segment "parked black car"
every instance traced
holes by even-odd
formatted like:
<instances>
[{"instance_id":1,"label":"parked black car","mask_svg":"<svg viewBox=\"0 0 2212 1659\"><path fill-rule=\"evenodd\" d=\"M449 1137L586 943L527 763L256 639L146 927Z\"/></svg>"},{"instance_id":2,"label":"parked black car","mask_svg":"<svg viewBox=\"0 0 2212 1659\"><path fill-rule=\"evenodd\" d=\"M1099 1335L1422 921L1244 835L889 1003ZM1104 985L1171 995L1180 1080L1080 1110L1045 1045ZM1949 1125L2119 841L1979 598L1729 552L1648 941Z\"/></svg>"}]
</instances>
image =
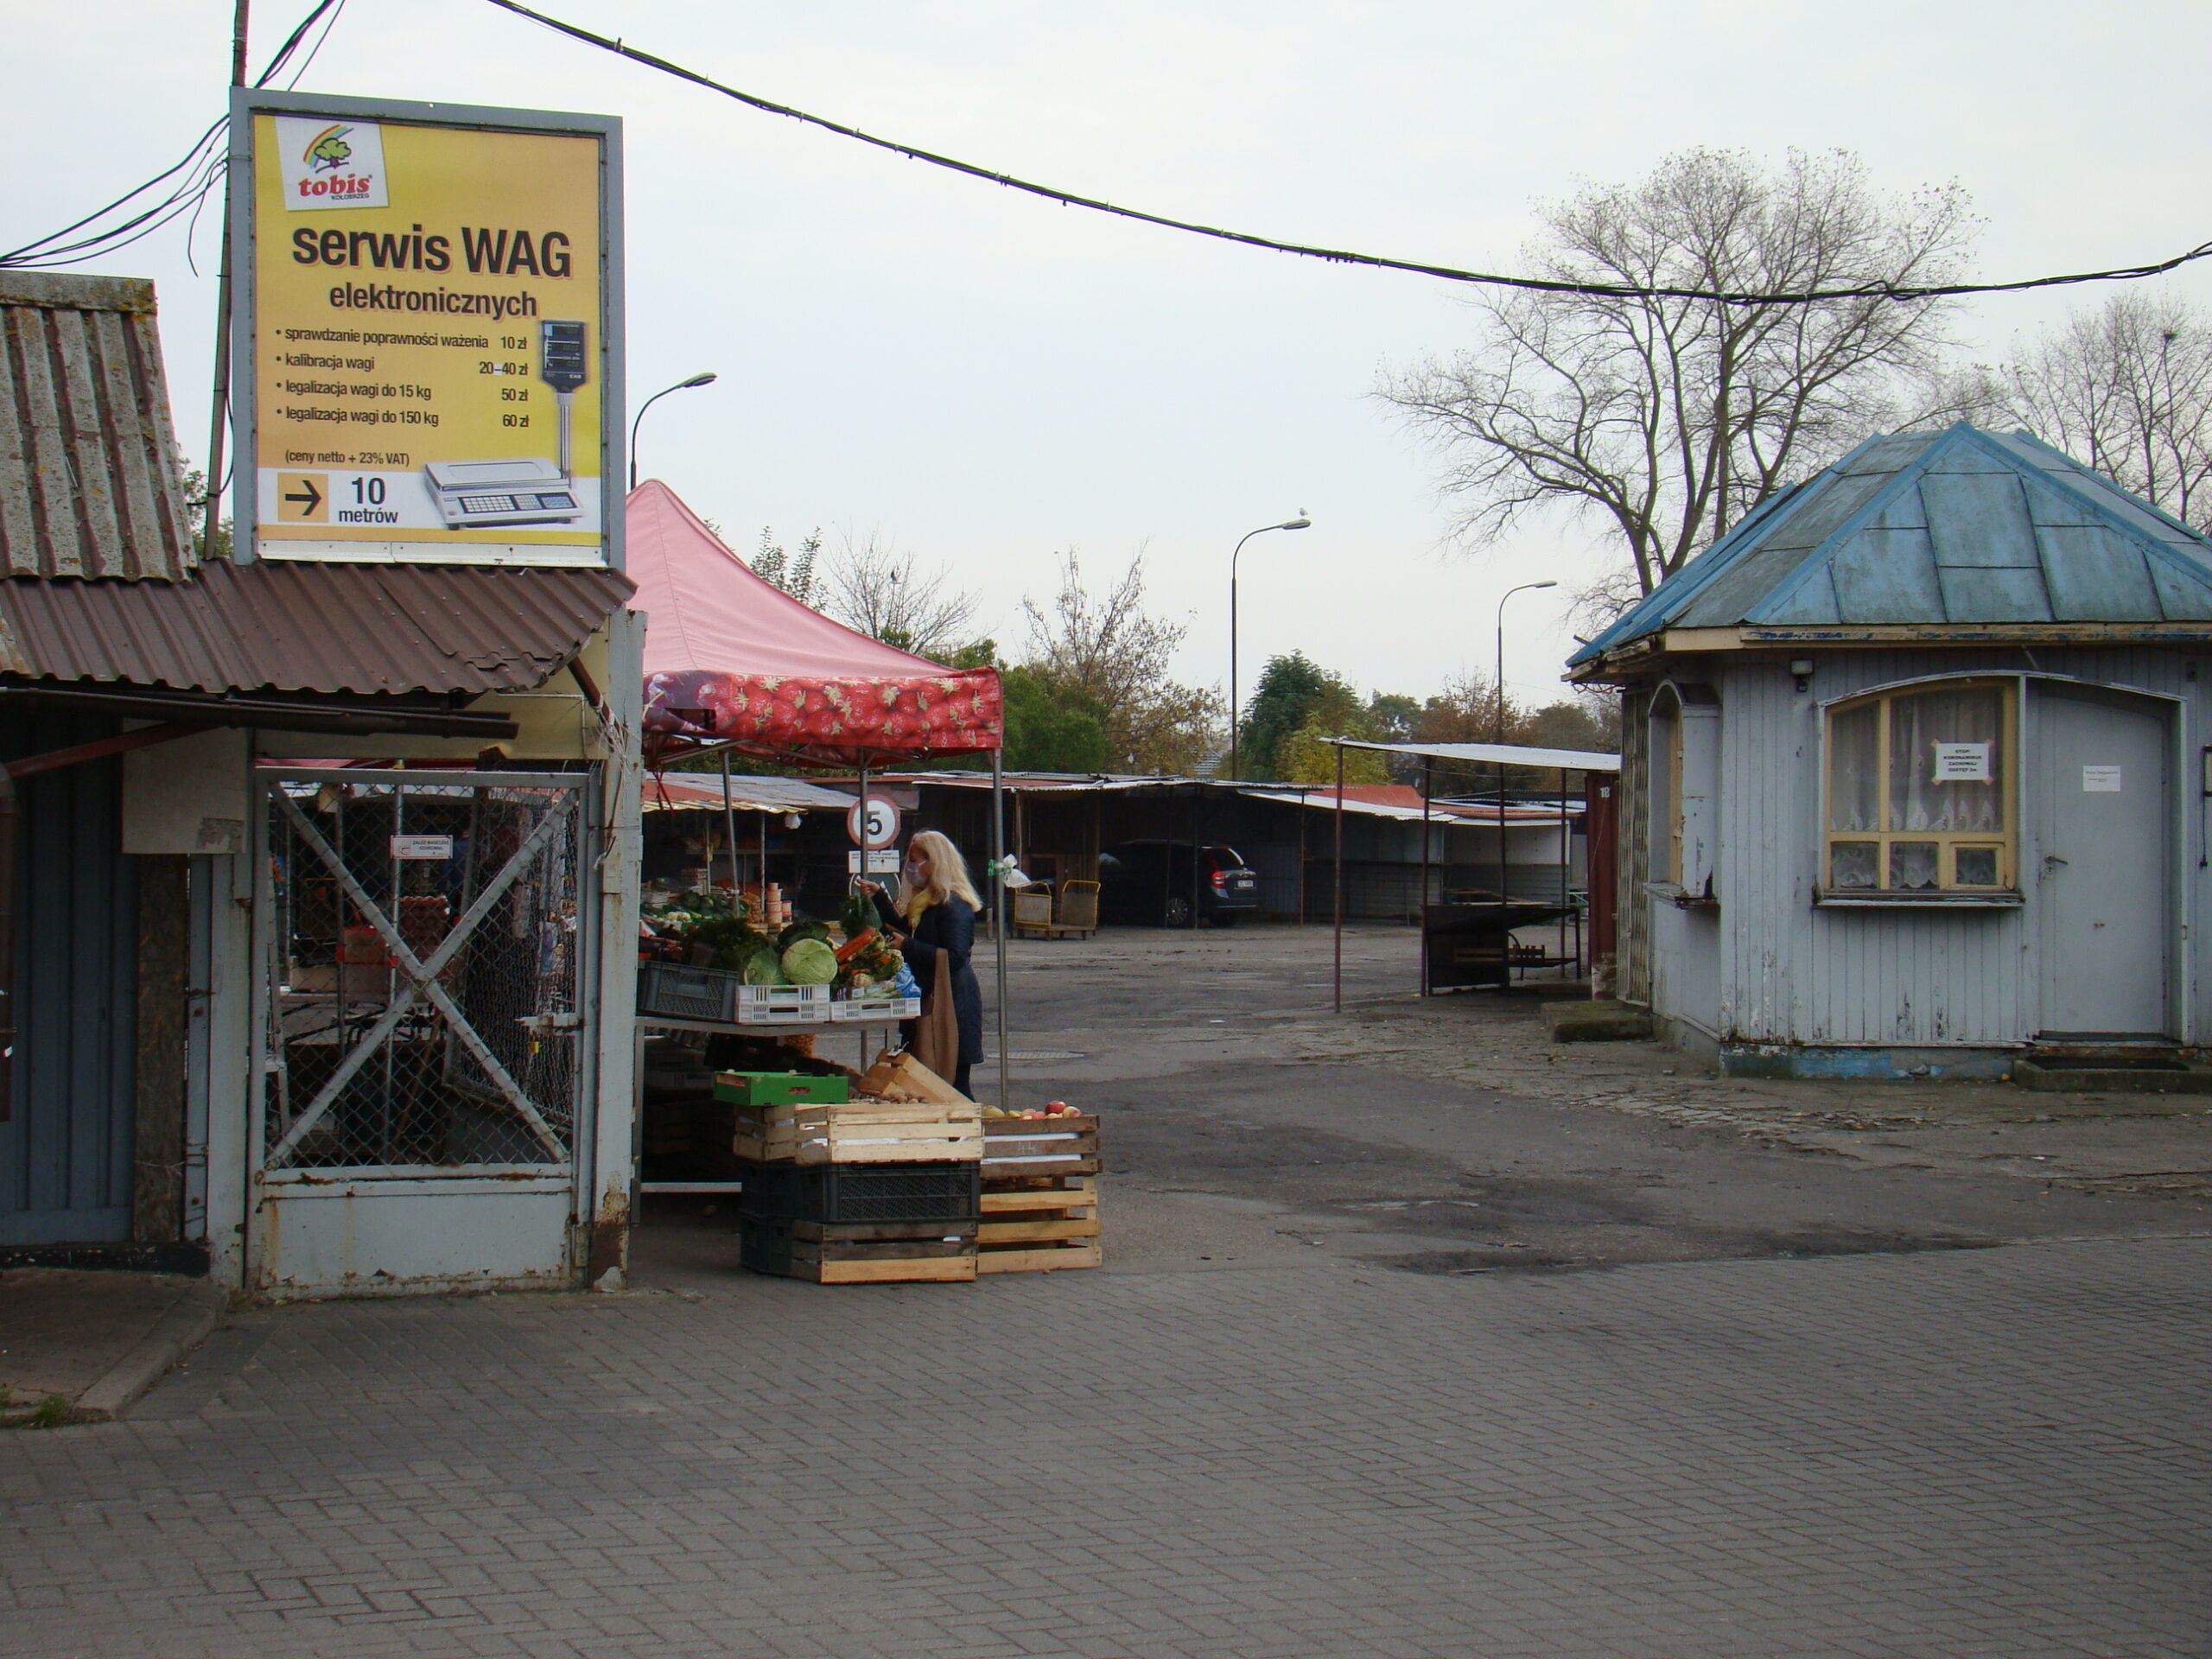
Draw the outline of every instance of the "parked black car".
<instances>
[{"instance_id":1,"label":"parked black car","mask_svg":"<svg viewBox=\"0 0 2212 1659\"><path fill-rule=\"evenodd\" d=\"M1238 916L1259 908L1258 879L1234 848L1219 844L1199 846L1162 839L1125 842L1102 852L1098 861L1102 920L1189 928L1200 918L1220 928L1233 925Z\"/></svg>"}]
</instances>

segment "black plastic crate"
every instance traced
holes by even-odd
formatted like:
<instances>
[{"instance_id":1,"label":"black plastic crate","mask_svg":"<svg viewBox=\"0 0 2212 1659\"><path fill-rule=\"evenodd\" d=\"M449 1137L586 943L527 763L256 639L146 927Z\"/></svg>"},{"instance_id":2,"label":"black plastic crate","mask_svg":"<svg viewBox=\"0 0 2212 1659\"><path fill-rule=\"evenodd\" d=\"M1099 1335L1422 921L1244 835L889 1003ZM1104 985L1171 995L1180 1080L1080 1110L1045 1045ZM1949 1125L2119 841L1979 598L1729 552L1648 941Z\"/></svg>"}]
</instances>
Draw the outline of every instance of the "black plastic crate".
<instances>
[{"instance_id":1,"label":"black plastic crate","mask_svg":"<svg viewBox=\"0 0 2212 1659\"><path fill-rule=\"evenodd\" d=\"M980 1163L971 1161L868 1166L746 1162L743 1166L740 1217L762 1220L802 1220L836 1224L874 1222L975 1221L981 1216Z\"/></svg>"}]
</instances>

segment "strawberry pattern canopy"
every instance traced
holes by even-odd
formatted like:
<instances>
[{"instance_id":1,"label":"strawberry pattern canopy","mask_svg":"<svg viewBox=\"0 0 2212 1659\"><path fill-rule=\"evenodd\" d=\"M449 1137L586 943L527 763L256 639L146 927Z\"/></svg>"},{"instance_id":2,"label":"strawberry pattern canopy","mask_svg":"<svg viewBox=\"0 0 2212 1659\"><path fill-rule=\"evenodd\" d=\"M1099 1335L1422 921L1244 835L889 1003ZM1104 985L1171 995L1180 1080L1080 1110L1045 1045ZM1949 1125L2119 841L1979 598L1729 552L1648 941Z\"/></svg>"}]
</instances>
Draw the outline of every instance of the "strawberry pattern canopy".
<instances>
[{"instance_id":1,"label":"strawberry pattern canopy","mask_svg":"<svg viewBox=\"0 0 2212 1659\"><path fill-rule=\"evenodd\" d=\"M645 728L659 742L728 743L737 751L774 760L873 766L996 748L1001 728L1001 691L996 671L985 668L897 677L747 674L711 670L670 671L648 675L645 686Z\"/></svg>"}]
</instances>

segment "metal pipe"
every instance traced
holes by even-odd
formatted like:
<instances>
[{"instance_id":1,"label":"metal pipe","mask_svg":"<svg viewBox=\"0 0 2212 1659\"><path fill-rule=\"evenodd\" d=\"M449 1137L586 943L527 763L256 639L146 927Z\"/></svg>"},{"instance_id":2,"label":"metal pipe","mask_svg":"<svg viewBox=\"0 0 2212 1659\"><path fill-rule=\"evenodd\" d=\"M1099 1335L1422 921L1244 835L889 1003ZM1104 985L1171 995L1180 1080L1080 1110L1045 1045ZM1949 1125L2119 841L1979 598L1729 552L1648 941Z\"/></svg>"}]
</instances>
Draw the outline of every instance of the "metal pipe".
<instances>
[{"instance_id":1,"label":"metal pipe","mask_svg":"<svg viewBox=\"0 0 2212 1659\"><path fill-rule=\"evenodd\" d=\"M4 768L0 768L0 1122L8 1121L11 1112L14 1054L16 1035L15 1006L15 945L18 800L14 781Z\"/></svg>"},{"instance_id":2,"label":"metal pipe","mask_svg":"<svg viewBox=\"0 0 2212 1659\"><path fill-rule=\"evenodd\" d=\"M221 245L219 264L215 353L211 392L211 429L202 522L202 553L211 556L220 517L231 358L231 328L233 303L233 283L231 259L231 212L238 168L226 168ZM235 0L232 49L232 86L244 86L247 81L250 0ZM226 130L225 143L226 156L236 134Z\"/></svg>"},{"instance_id":3,"label":"metal pipe","mask_svg":"<svg viewBox=\"0 0 2212 1659\"><path fill-rule=\"evenodd\" d=\"M1494 741L1501 747L1504 746L1506 698L1503 673L1504 645L1503 614L1506 603L1517 592L1552 588L1558 585L1554 580L1524 583L1509 589L1499 600L1497 615L1497 678L1495 685ZM1498 847L1498 900L1501 906L1501 922L1509 896L1506 836L1506 766L1502 758L1498 765L1497 815L1497 830ZM1507 989L1511 986L1510 968L1503 982Z\"/></svg>"},{"instance_id":4,"label":"metal pipe","mask_svg":"<svg viewBox=\"0 0 2212 1659\"><path fill-rule=\"evenodd\" d=\"M995 995L996 1048L999 1078L998 1107L1002 1110L1011 1110L1008 1077L1007 932L1003 912L1007 892L1004 866L1002 749L994 748L992 753L991 903L996 979Z\"/></svg>"},{"instance_id":5,"label":"metal pipe","mask_svg":"<svg viewBox=\"0 0 2212 1659\"><path fill-rule=\"evenodd\" d=\"M1426 913L1428 907L1431 855L1431 798L1433 791L1433 757L1423 756L1422 771L1421 866L1419 899L1416 908L1416 920L1420 931L1420 995L1426 996L1430 994L1429 943Z\"/></svg>"},{"instance_id":6,"label":"metal pipe","mask_svg":"<svg viewBox=\"0 0 2212 1659\"><path fill-rule=\"evenodd\" d=\"M741 910L741 878L739 867L738 836L733 798L728 747L724 746L720 753L726 832L732 873L732 914L736 916ZM711 862L710 859L709 881L711 886Z\"/></svg>"},{"instance_id":7,"label":"metal pipe","mask_svg":"<svg viewBox=\"0 0 2212 1659\"><path fill-rule=\"evenodd\" d=\"M1230 777L1232 782L1240 777L1238 642L1237 565L1243 545L1255 536L1274 530L1299 530L1310 527L1311 521L1302 508L1295 519L1259 528L1240 538L1232 552L1230 615L1230 683L1231 706Z\"/></svg>"},{"instance_id":8,"label":"metal pipe","mask_svg":"<svg viewBox=\"0 0 2212 1659\"><path fill-rule=\"evenodd\" d=\"M1342 1007L1342 957L1344 906L1344 872L1343 859L1344 760L1342 740L1336 741L1336 798L1334 821L1333 941L1333 1008L1340 1014Z\"/></svg>"},{"instance_id":9,"label":"metal pipe","mask_svg":"<svg viewBox=\"0 0 2212 1659\"><path fill-rule=\"evenodd\" d=\"M334 708L239 698L54 690L0 686L0 700L140 717L165 716L213 726L276 730L512 739L520 734L517 721L503 714Z\"/></svg>"}]
</instances>

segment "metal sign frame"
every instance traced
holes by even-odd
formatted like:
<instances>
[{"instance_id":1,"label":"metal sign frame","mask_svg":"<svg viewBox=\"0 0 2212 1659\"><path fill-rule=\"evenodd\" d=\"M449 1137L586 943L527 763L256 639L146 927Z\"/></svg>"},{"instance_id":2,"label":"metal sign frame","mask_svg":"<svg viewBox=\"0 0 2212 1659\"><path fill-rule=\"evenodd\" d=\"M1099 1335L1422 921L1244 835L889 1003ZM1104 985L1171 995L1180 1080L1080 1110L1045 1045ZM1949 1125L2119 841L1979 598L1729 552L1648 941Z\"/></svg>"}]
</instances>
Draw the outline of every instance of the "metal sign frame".
<instances>
[{"instance_id":1,"label":"metal sign frame","mask_svg":"<svg viewBox=\"0 0 2212 1659\"><path fill-rule=\"evenodd\" d=\"M257 558L259 455L256 404L257 197L253 149L254 118L259 115L323 116L392 125L418 125L596 139L600 148L601 212L597 253L601 274L597 365L603 389L600 452L601 557L556 557L550 546L539 556L506 555L482 543L426 544L427 556L404 559L365 553L359 562L557 567L625 569L622 480L626 476L625 276L623 252L622 125L620 117L313 94L238 86L232 90L228 137L230 256L232 288L231 332L232 483L221 494L231 503L234 559L244 563Z\"/></svg>"}]
</instances>

